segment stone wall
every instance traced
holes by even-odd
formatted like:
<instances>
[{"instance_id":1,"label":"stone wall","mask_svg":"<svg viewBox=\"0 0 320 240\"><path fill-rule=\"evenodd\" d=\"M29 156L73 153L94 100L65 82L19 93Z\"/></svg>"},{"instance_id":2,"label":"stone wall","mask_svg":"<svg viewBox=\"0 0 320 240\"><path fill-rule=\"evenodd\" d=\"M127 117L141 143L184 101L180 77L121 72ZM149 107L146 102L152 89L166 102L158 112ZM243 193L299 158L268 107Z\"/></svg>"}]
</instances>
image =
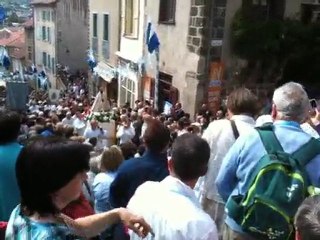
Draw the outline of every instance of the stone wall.
<instances>
[{"instance_id":1,"label":"stone wall","mask_svg":"<svg viewBox=\"0 0 320 240\"><path fill-rule=\"evenodd\" d=\"M205 45L205 36L204 31L206 27L207 15L208 9L206 6L207 2L211 2L210 1L204 0L191 0L191 5L189 23L188 39L187 44L189 51L195 53L199 55L203 55L204 53L203 48Z\"/></svg>"}]
</instances>

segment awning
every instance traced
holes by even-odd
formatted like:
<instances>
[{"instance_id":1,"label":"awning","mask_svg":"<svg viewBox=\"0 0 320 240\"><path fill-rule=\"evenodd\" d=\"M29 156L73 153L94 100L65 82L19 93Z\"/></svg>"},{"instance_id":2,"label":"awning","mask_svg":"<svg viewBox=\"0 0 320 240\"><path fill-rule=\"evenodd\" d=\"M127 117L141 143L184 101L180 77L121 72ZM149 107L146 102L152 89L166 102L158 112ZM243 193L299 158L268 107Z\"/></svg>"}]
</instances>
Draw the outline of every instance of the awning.
<instances>
[{"instance_id":1,"label":"awning","mask_svg":"<svg viewBox=\"0 0 320 240\"><path fill-rule=\"evenodd\" d=\"M111 82L114 77L115 79L116 73L115 69L108 65L102 62L99 62L97 66L93 69L94 73L95 73L101 77L102 78L109 83Z\"/></svg>"}]
</instances>

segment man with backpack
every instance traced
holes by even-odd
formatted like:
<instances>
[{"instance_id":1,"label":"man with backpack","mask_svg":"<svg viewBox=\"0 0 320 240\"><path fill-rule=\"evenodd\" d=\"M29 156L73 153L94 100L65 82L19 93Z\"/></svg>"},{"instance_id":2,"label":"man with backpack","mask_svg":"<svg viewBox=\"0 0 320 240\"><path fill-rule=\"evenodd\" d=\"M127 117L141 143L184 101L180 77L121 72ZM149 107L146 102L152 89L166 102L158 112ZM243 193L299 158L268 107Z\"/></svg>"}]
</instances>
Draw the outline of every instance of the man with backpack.
<instances>
[{"instance_id":1,"label":"man with backpack","mask_svg":"<svg viewBox=\"0 0 320 240\"><path fill-rule=\"evenodd\" d=\"M310 108L307 94L301 84L290 82L275 90L273 97L272 116L274 123L265 125L249 132L244 136L240 136L223 160L216 182L219 193L226 203L226 213L225 228L223 232L223 240L232 240L271 239L275 240L293 239L294 235L293 219L298 207L308 195L308 190L312 190L312 186L320 187L320 142L312 138L300 128L300 123L306 119Z\"/></svg>"}]
</instances>

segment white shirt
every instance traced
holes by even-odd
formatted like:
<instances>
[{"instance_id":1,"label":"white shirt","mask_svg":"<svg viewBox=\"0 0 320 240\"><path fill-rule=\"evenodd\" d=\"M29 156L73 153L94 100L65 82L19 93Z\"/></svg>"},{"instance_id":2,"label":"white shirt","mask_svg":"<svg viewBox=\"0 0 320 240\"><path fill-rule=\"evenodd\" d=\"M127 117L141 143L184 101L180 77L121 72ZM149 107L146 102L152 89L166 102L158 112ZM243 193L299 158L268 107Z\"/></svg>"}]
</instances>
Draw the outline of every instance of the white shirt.
<instances>
[{"instance_id":1,"label":"white shirt","mask_svg":"<svg viewBox=\"0 0 320 240\"><path fill-rule=\"evenodd\" d=\"M151 226L155 235L153 238L150 233L145 239L164 240L164 239L173 240L218 240L218 235L215 223L202 209L192 189L178 179L168 175L162 182L147 182L141 185L136 191L134 195L129 202L127 207L134 212L144 217L144 218ZM135 240L142 239L132 232L131 232L130 233L131 240Z\"/></svg>"},{"instance_id":2,"label":"white shirt","mask_svg":"<svg viewBox=\"0 0 320 240\"><path fill-rule=\"evenodd\" d=\"M98 149L102 149L108 145L106 137L107 137L107 131L99 128L94 129L94 131L90 126L85 130L84 135L84 137L87 139L93 138L97 138L97 143L96 148Z\"/></svg>"},{"instance_id":3,"label":"white shirt","mask_svg":"<svg viewBox=\"0 0 320 240\"><path fill-rule=\"evenodd\" d=\"M123 125L119 126L119 128L117 132L116 137L120 139L120 144L126 143L130 141L131 141L131 140L135 135L135 129L131 126L130 126L127 128L126 129Z\"/></svg>"},{"instance_id":4,"label":"white shirt","mask_svg":"<svg viewBox=\"0 0 320 240\"><path fill-rule=\"evenodd\" d=\"M307 133L314 138L319 139L320 137L318 133L310 124L306 122L306 123L301 124L301 127L303 131Z\"/></svg>"},{"instance_id":5,"label":"white shirt","mask_svg":"<svg viewBox=\"0 0 320 240\"><path fill-rule=\"evenodd\" d=\"M73 126L74 120L73 118L68 119L66 116L62 121L63 124L66 125Z\"/></svg>"},{"instance_id":6,"label":"white shirt","mask_svg":"<svg viewBox=\"0 0 320 240\"><path fill-rule=\"evenodd\" d=\"M263 115L259 116L256 120L256 127L259 127L265 124L266 123L273 123L273 120L271 115Z\"/></svg>"},{"instance_id":7,"label":"white shirt","mask_svg":"<svg viewBox=\"0 0 320 240\"><path fill-rule=\"evenodd\" d=\"M234 133L233 132L230 120L223 119L212 122L204 132L202 137L207 141L211 149L210 153L210 157L208 166L208 170L205 176L200 178L199 179L195 189L197 191L199 191L199 198L205 197L209 199L223 202L219 195L216 188L215 181L220 169L223 159L235 141ZM240 135L246 134L255 127L255 120L251 117L244 115L236 115L231 118L231 120L234 120Z\"/></svg>"},{"instance_id":8,"label":"white shirt","mask_svg":"<svg viewBox=\"0 0 320 240\"><path fill-rule=\"evenodd\" d=\"M102 131L98 128L94 129L94 130L90 127L86 128L86 129L84 133L84 137L87 139L94 138L99 138L102 134L103 136L103 132L100 132Z\"/></svg>"},{"instance_id":9,"label":"white shirt","mask_svg":"<svg viewBox=\"0 0 320 240\"><path fill-rule=\"evenodd\" d=\"M85 121L82 120L75 116L73 117L74 119L73 126L78 134L81 136L83 135L86 125Z\"/></svg>"}]
</instances>

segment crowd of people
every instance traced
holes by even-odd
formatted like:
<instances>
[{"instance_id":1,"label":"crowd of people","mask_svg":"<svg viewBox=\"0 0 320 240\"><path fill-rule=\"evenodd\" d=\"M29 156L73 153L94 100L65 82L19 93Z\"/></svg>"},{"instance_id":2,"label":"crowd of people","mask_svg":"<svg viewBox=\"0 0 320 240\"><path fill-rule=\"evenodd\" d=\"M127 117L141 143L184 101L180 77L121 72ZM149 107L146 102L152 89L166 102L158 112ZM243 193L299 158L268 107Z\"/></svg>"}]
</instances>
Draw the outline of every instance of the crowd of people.
<instances>
[{"instance_id":1,"label":"crowd of people","mask_svg":"<svg viewBox=\"0 0 320 240\"><path fill-rule=\"evenodd\" d=\"M114 101L110 101L109 120L115 123L114 133L108 132L93 114L92 109L93 99L89 97L84 85L80 82L70 85L57 104L52 104L43 99L31 98L27 112L17 113L4 109L0 114L0 220L7 239L142 239L177 240L198 239L219 240L290 239L307 240L320 239L319 197L317 189L320 185L320 145L319 138L320 114L317 108L311 108L307 94L301 84L290 82L276 89L269 107L264 106L256 95L246 88L239 88L229 94L226 105L215 113L211 112L206 104L202 105L194 117L184 111L181 103L175 104L170 113L161 113L154 109L150 101L136 101L133 109L128 104L118 107Z\"/></svg>"}]
</instances>

